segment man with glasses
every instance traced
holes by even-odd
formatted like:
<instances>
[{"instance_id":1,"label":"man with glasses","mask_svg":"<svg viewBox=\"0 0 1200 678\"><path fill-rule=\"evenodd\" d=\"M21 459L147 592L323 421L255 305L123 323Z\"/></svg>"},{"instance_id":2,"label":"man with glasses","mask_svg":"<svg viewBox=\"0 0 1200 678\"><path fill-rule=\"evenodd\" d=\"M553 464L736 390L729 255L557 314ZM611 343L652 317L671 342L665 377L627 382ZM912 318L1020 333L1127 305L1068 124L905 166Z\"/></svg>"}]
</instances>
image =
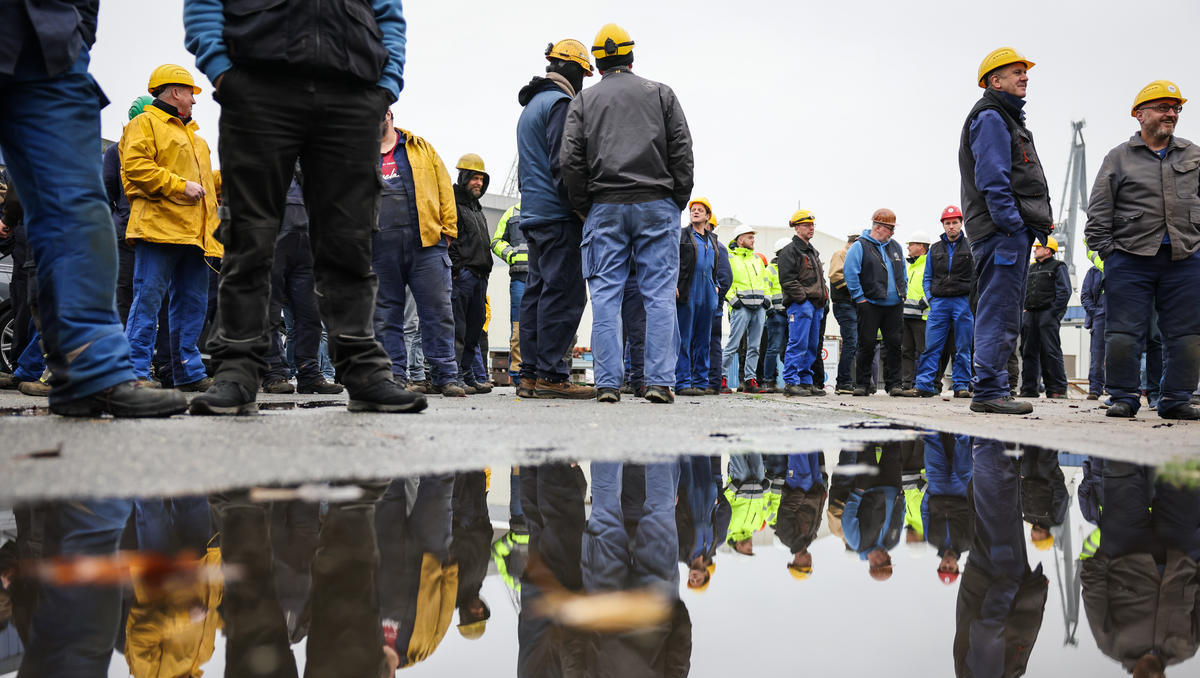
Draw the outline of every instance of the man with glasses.
<instances>
[{"instance_id":1,"label":"man with glasses","mask_svg":"<svg viewBox=\"0 0 1200 678\"><path fill-rule=\"evenodd\" d=\"M896 214L887 208L874 211L870 226L848 250L843 268L844 279L857 309L859 326L855 376L856 384L852 396L868 396L871 391L872 364L874 360L877 333L881 333L883 341L883 380L889 395L898 396L902 393L900 368L903 320L902 300L906 287L904 255L899 244L892 239L896 226Z\"/></svg>"},{"instance_id":2,"label":"man with glasses","mask_svg":"<svg viewBox=\"0 0 1200 678\"><path fill-rule=\"evenodd\" d=\"M1200 410L1188 402L1200 372L1200 317L1191 304L1181 304L1200 284L1200 232L1200 147L1173 135L1185 100L1175 83L1158 79L1145 87L1136 95L1131 113L1139 122L1140 130L1106 155L1095 182L1089 203L1085 237L1088 247L1103 259L1107 310L1105 384L1114 401L1106 416L1134 418L1140 406L1139 364L1155 308L1162 337L1164 360L1159 416L1168 419L1200 419Z\"/></svg>"},{"instance_id":3,"label":"man with glasses","mask_svg":"<svg viewBox=\"0 0 1200 678\"><path fill-rule=\"evenodd\" d=\"M1054 224L1046 179L1023 114L1029 70L1035 65L1010 47L1001 47L985 57L978 70L978 84L985 92L969 113L960 138L959 161L964 219L976 272L978 295L974 343L975 389L971 411L1006 414L1029 414L1033 408L1030 403L1014 401L1010 392L1006 364L1015 347L1020 328L1028 255L1035 238L1044 243Z\"/></svg>"}]
</instances>

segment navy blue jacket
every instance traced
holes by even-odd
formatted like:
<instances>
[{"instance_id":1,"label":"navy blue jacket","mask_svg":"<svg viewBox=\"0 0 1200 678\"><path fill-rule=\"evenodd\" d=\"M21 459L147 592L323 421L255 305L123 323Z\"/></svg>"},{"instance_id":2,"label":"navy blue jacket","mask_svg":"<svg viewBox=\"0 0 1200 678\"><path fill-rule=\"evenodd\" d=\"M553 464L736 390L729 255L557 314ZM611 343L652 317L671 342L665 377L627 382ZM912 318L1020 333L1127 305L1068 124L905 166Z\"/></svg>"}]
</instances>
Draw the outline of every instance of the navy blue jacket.
<instances>
[{"instance_id":1,"label":"navy blue jacket","mask_svg":"<svg viewBox=\"0 0 1200 678\"><path fill-rule=\"evenodd\" d=\"M1085 275L1080 292L1081 303L1085 310L1085 328L1091 329L1096 317L1106 317L1106 306L1104 296L1104 273L1093 266Z\"/></svg>"},{"instance_id":2,"label":"navy blue jacket","mask_svg":"<svg viewBox=\"0 0 1200 678\"><path fill-rule=\"evenodd\" d=\"M81 51L90 50L95 40L99 0L6 0L0 3L0 74L12 75L21 54L27 48L40 51L45 72L49 76L59 75L74 64Z\"/></svg>"},{"instance_id":3,"label":"navy blue jacket","mask_svg":"<svg viewBox=\"0 0 1200 678\"><path fill-rule=\"evenodd\" d=\"M568 221L574 217L563 182L559 162L564 121L571 98L557 79L536 77L520 90L518 100L524 108L518 120L517 127L519 189L521 193L521 225L523 229L535 230L540 226Z\"/></svg>"},{"instance_id":4,"label":"navy blue jacket","mask_svg":"<svg viewBox=\"0 0 1200 678\"><path fill-rule=\"evenodd\" d=\"M121 168L118 144L113 143L105 152L103 157L102 176L119 243L124 242L127 225L130 215L130 204L124 192L121 176Z\"/></svg>"}]
</instances>

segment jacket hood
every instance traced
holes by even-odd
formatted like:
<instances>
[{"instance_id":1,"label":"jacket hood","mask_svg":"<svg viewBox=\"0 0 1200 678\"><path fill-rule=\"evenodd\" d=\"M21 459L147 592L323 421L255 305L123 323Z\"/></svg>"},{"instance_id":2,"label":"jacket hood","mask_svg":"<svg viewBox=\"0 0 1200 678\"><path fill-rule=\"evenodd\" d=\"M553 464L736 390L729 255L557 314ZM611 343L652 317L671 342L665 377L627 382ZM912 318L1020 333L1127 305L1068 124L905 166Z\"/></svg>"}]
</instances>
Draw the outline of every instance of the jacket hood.
<instances>
[{"instance_id":1,"label":"jacket hood","mask_svg":"<svg viewBox=\"0 0 1200 678\"><path fill-rule=\"evenodd\" d=\"M878 246L883 246L892 241L890 237L887 242L881 242L871 237L869 229L864 229L861 235L861 239L864 239Z\"/></svg>"},{"instance_id":2,"label":"jacket hood","mask_svg":"<svg viewBox=\"0 0 1200 678\"><path fill-rule=\"evenodd\" d=\"M543 91L558 89L572 97L576 94L568 81L562 76L556 73L551 73L546 76L534 76L529 83L521 88L518 94L518 101L521 106L526 106L533 98L537 94Z\"/></svg>"},{"instance_id":3,"label":"jacket hood","mask_svg":"<svg viewBox=\"0 0 1200 678\"><path fill-rule=\"evenodd\" d=\"M462 196L469 198L477 203L479 200L466 191L466 185L474 174L478 173L483 175L482 191L481 195L486 194L490 183L490 175L485 172L479 172L475 170L459 170L457 181L455 185L456 195L461 191Z\"/></svg>"}]
</instances>

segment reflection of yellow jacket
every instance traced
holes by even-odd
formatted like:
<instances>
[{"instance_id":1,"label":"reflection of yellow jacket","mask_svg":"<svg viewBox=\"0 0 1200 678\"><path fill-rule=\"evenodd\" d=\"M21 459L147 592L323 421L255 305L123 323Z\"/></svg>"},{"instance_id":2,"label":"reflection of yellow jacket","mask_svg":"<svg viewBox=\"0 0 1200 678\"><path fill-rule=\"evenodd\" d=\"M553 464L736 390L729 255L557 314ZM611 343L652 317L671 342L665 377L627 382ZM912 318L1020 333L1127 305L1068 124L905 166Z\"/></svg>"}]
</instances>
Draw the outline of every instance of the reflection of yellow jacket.
<instances>
[{"instance_id":1,"label":"reflection of yellow jacket","mask_svg":"<svg viewBox=\"0 0 1200 678\"><path fill-rule=\"evenodd\" d=\"M218 578L202 578L183 590L171 591L157 595L149 590L142 581L134 579L135 600L130 609L126 624L125 656L131 675L137 678L197 678L203 674L202 667L210 660L214 650L215 633L222 624L217 610L222 598L223 582ZM201 564L213 568L220 568L220 550L211 547Z\"/></svg>"},{"instance_id":2,"label":"reflection of yellow jacket","mask_svg":"<svg viewBox=\"0 0 1200 678\"><path fill-rule=\"evenodd\" d=\"M422 557L420 580L413 631L407 649L406 660L401 662L403 668L423 661L433 654L444 638L452 620L456 602L458 583L458 564L442 565L434 554L424 553Z\"/></svg>"},{"instance_id":3,"label":"reflection of yellow jacket","mask_svg":"<svg viewBox=\"0 0 1200 678\"><path fill-rule=\"evenodd\" d=\"M211 169L209 144L197 133L198 126L193 120L185 125L179 118L152 105L126 125L119 146L123 187L130 202L130 217L126 234L127 241L142 240L159 243L194 245L203 249L206 255L220 257L224 249L212 235L218 224L217 201L220 185L220 174ZM184 196L186 181L198 182L207 193L198 203Z\"/></svg>"},{"instance_id":4,"label":"reflection of yellow jacket","mask_svg":"<svg viewBox=\"0 0 1200 678\"><path fill-rule=\"evenodd\" d=\"M452 183L447 170L439 155L427 141L405 130L399 130L406 140L405 149L412 170L418 219L423 247L434 245L445 236L451 239L457 238L457 210Z\"/></svg>"}]
</instances>

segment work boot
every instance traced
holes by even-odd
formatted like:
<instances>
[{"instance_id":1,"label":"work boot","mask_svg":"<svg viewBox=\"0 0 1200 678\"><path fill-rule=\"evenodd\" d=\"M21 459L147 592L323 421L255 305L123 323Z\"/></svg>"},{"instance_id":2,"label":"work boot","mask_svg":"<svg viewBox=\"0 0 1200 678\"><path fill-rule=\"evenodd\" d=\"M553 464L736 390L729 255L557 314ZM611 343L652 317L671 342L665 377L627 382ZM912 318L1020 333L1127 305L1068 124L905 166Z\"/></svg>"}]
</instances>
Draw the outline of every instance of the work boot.
<instances>
[{"instance_id":1,"label":"work boot","mask_svg":"<svg viewBox=\"0 0 1200 678\"><path fill-rule=\"evenodd\" d=\"M643 384L635 387L634 396L640 398L646 398L647 387Z\"/></svg>"},{"instance_id":2,"label":"work boot","mask_svg":"<svg viewBox=\"0 0 1200 678\"><path fill-rule=\"evenodd\" d=\"M327 380L322 377L314 381L298 383L296 389L297 393L304 394L319 394L328 395L339 394L343 392L344 388L341 384L334 383Z\"/></svg>"},{"instance_id":3,"label":"work boot","mask_svg":"<svg viewBox=\"0 0 1200 678\"><path fill-rule=\"evenodd\" d=\"M619 389L608 387L597 388L596 400L600 403L615 403L620 401L621 393Z\"/></svg>"},{"instance_id":4,"label":"work boot","mask_svg":"<svg viewBox=\"0 0 1200 678\"><path fill-rule=\"evenodd\" d=\"M538 398L555 399L592 399L596 397L596 389L591 387L575 385L566 380L559 382L554 382L538 379L535 384L534 392Z\"/></svg>"},{"instance_id":5,"label":"work boot","mask_svg":"<svg viewBox=\"0 0 1200 678\"><path fill-rule=\"evenodd\" d=\"M868 388L863 386L859 386L854 388L851 395L854 397L865 397L869 395Z\"/></svg>"},{"instance_id":6,"label":"work boot","mask_svg":"<svg viewBox=\"0 0 1200 678\"><path fill-rule=\"evenodd\" d=\"M435 392L430 381L427 379L422 380L409 382L408 389L416 393L426 394Z\"/></svg>"},{"instance_id":7,"label":"work boot","mask_svg":"<svg viewBox=\"0 0 1200 678\"><path fill-rule=\"evenodd\" d=\"M761 392L766 393L778 393L779 391L775 380L765 380L761 385Z\"/></svg>"},{"instance_id":8,"label":"work boot","mask_svg":"<svg viewBox=\"0 0 1200 678\"><path fill-rule=\"evenodd\" d=\"M462 397L466 397L467 394L462 386L455 382L451 382L439 387L437 387L435 392L440 392L442 396L447 398ZM415 393L420 393L417 391L412 391Z\"/></svg>"},{"instance_id":9,"label":"work boot","mask_svg":"<svg viewBox=\"0 0 1200 678\"><path fill-rule=\"evenodd\" d=\"M928 398L933 397L938 394L920 389L912 388L902 390L898 395L898 397L913 398Z\"/></svg>"},{"instance_id":10,"label":"work boot","mask_svg":"<svg viewBox=\"0 0 1200 678\"><path fill-rule=\"evenodd\" d=\"M348 411L355 412L416 413L426 409L427 401L423 395L411 392L402 388L390 379L384 378L366 387L351 390L349 396Z\"/></svg>"},{"instance_id":11,"label":"work boot","mask_svg":"<svg viewBox=\"0 0 1200 678\"><path fill-rule=\"evenodd\" d=\"M1035 398L1035 399L1039 397L1039 393L1022 390L1018 393L1017 397L1024 398Z\"/></svg>"},{"instance_id":12,"label":"work boot","mask_svg":"<svg viewBox=\"0 0 1200 678\"><path fill-rule=\"evenodd\" d=\"M715 396L719 394L718 389L712 387L704 388L704 396Z\"/></svg>"},{"instance_id":13,"label":"work boot","mask_svg":"<svg viewBox=\"0 0 1200 678\"><path fill-rule=\"evenodd\" d=\"M853 385L837 385L835 389L835 394L840 395L849 395L853 393L854 389Z\"/></svg>"},{"instance_id":14,"label":"work boot","mask_svg":"<svg viewBox=\"0 0 1200 678\"><path fill-rule=\"evenodd\" d=\"M633 395L635 393L635 389L633 385L628 382L622 384L619 390L620 393Z\"/></svg>"},{"instance_id":15,"label":"work boot","mask_svg":"<svg viewBox=\"0 0 1200 678\"><path fill-rule=\"evenodd\" d=\"M1089 392L1087 396L1087 400L1098 400L1101 394L1094 392ZM1194 401L1197 398L1193 397L1193 398Z\"/></svg>"},{"instance_id":16,"label":"work boot","mask_svg":"<svg viewBox=\"0 0 1200 678\"><path fill-rule=\"evenodd\" d=\"M217 380L203 393L193 398L188 409L191 415L245 415L256 414L258 410L255 393L235 382L224 380Z\"/></svg>"},{"instance_id":17,"label":"work boot","mask_svg":"<svg viewBox=\"0 0 1200 678\"><path fill-rule=\"evenodd\" d=\"M23 394L28 396L43 397L49 397L52 388L44 382L40 381L24 381L19 383L18 387L18 391Z\"/></svg>"},{"instance_id":18,"label":"work boot","mask_svg":"<svg viewBox=\"0 0 1200 678\"><path fill-rule=\"evenodd\" d=\"M1193 395L1190 399L1190 404L1196 406L1200 406L1200 395Z\"/></svg>"},{"instance_id":19,"label":"work boot","mask_svg":"<svg viewBox=\"0 0 1200 678\"><path fill-rule=\"evenodd\" d=\"M295 392L295 387L289 381L282 379L275 379L263 384L262 389L263 393L276 394L291 394Z\"/></svg>"},{"instance_id":20,"label":"work boot","mask_svg":"<svg viewBox=\"0 0 1200 678\"><path fill-rule=\"evenodd\" d=\"M164 417L184 412L188 407L187 398L177 390L155 390L138 386L136 381L128 381L87 396L63 403L51 403L50 408L51 412L62 416L83 417L92 417L107 413L115 417Z\"/></svg>"},{"instance_id":21,"label":"work boot","mask_svg":"<svg viewBox=\"0 0 1200 678\"><path fill-rule=\"evenodd\" d=\"M955 390L953 398L972 398L972 393L968 390Z\"/></svg>"},{"instance_id":22,"label":"work boot","mask_svg":"<svg viewBox=\"0 0 1200 678\"><path fill-rule=\"evenodd\" d=\"M0 372L0 389L17 389L21 381L12 374L4 372Z\"/></svg>"},{"instance_id":23,"label":"work boot","mask_svg":"<svg viewBox=\"0 0 1200 678\"><path fill-rule=\"evenodd\" d=\"M1106 412L1106 417L1127 418L1134 418L1135 414L1131 406L1127 403L1118 401L1114 401L1108 408Z\"/></svg>"},{"instance_id":24,"label":"work boot","mask_svg":"<svg viewBox=\"0 0 1200 678\"><path fill-rule=\"evenodd\" d=\"M1175 406L1165 411L1159 413L1160 418L1178 420L1200 420L1200 409L1188 403L1184 403Z\"/></svg>"},{"instance_id":25,"label":"work boot","mask_svg":"<svg viewBox=\"0 0 1200 678\"><path fill-rule=\"evenodd\" d=\"M783 393L788 397L807 397L812 396L812 391L810 385L798 384L786 384Z\"/></svg>"},{"instance_id":26,"label":"work boot","mask_svg":"<svg viewBox=\"0 0 1200 678\"><path fill-rule=\"evenodd\" d=\"M651 385L646 387L644 398L652 403L661 404L670 404L674 402L674 396L669 387L658 385Z\"/></svg>"},{"instance_id":27,"label":"work boot","mask_svg":"<svg viewBox=\"0 0 1200 678\"><path fill-rule=\"evenodd\" d=\"M970 410L976 412L1004 414L1028 414L1032 412L1033 408L1032 404L1024 402L1017 402L1010 396L984 401L973 401L970 406Z\"/></svg>"},{"instance_id":28,"label":"work boot","mask_svg":"<svg viewBox=\"0 0 1200 678\"><path fill-rule=\"evenodd\" d=\"M742 383L738 390L742 392L755 394L764 392L763 390L759 385L756 379L752 378Z\"/></svg>"},{"instance_id":29,"label":"work boot","mask_svg":"<svg viewBox=\"0 0 1200 678\"><path fill-rule=\"evenodd\" d=\"M680 396L687 396L691 397L704 395L704 389L692 387L685 387L676 391L676 394Z\"/></svg>"},{"instance_id":30,"label":"work boot","mask_svg":"<svg viewBox=\"0 0 1200 678\"><path fill-rule=\"evenodd\" d=\"M1061 399L1065 400L1069 398L1068 394L1064 392L1047 392L1046 397L1048 399Z\"/></svg>"},{"instance_id":31,"label":"work boot","mask_svg":"<svg viewBox=\"0 0 1200 678\"><path fill-rule=\"evenodd\" d=\"M212 384L214 380L210 377L205 377L196 381L177 386L176 389L182 392L196 392L201 393L206 391Z\"/></svg>"},{"instance_id":32,"label":"work boot","mask_svg":"<svg viewBox=\"0 0 1200 678\"><path fill-rule=\"evenodd\" d=\"M901 397L901 395L904 391L904 389L898 386L888 389L888 395L892 397Z\"/></svg>"},{"instance_id":33,"label":"work boot","mask_svg":"<svg viewBox=\"0 0 1200 678\"><path fill-rule=\"evenodd\" d=\"M522 378L519 382L516 391L517 398L537 398L535 391L536 381L535 379L530 379Z\"/></svg>"},{"instance_id":34,"label":"work boot","mask_svg":"<svg viewBox=\"0 0 1200 678\"><path fill-rule=\"evenodd\" d=\"M493 389L493 385L489 382L478 382L473 385L476 390L476 394L483 394L490 393Z\"/></svg>"},{"instance_id":35,"label":"work boot","mask_svg":"<svg viewBox=\"0 0 1200 678\"><path fill-rule=\"evenodd\" d=\"M728 394L733 392L729 387L727 381L727 377L722 377L720 389L719 390L721 394Z\"/></svg>"}]
</instances>

